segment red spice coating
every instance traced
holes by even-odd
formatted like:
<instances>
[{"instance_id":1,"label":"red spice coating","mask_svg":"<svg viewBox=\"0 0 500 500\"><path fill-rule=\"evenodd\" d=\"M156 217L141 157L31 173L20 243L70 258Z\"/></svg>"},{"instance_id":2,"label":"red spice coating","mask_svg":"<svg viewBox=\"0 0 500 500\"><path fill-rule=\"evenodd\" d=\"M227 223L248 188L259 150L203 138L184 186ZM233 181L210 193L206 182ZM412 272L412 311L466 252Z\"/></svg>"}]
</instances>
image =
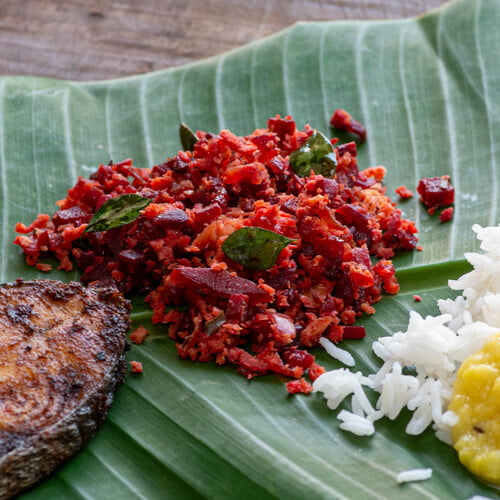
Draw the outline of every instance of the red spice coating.
<instances>
[{"instance_id":1,"label":"red spice coating","mask_svg":"<svg viewBox=\"0 0 500 500\"><path fill-rule=\"evenodd\" d=\"M112 278L124 292L135 290L148 292L147 301L153 310L153 322L166 324L170 337L175 340L179 356L194 361L214 361L219 364L231 363L247 378L271 372L298 379L305 374L313 381L323 370L303 348L316 346L321 335L336 341L362 331L343 329L362 315L376 312L372 305L381 300L383 291L396 294L399 289L390 259L396 250L412 250L417 242L415 225L402 217L401 212L386 195L382 184L385 168L377 167L360 172L357 166L355 143L349 143L336 147L337 167L333 180L313 174L305 178L298 177L289 166L289 154L300 146L313 132L309 126L299 131L292 119L278 116L269 120L268 127L245 137L238 137L226 130L217 135L200 132L193 152L182 152L151 169L133 167L131 160L100 166L90 179L79 178L59 205L60 210L51 217L40 215L31 226L18 225L15 243L21 246L30 265L47 266L39 261L49 253L58 258L61 269L72 270L72 257L82 271L82 282ZM272 230L293 240L280 254L274 266L266 271L247 269L225 257L221 245L229 234L244 226L253 226ZM126 193L137 193L152 200L137 220L124 226L103 232L83 233L90 218L103 203L112 198ZM299 381L288 386L292 392L309 390L308 385ZM373 265L370 258L380 259Z\"/></svg>"}]
</instances>

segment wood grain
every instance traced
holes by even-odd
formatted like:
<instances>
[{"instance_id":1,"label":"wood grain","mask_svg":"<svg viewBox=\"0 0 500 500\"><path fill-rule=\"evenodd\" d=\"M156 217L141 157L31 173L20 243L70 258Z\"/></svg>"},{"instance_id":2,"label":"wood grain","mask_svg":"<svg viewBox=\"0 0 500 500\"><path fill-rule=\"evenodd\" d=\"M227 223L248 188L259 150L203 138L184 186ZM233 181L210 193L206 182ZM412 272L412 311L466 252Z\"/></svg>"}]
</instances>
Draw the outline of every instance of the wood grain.
<instances>
[{"instance_id":1,"label":"wood grain","mask_svg":"<svg viewBox=\"0 0 500 500\"><path fill-rule=\"evenodd\" d=\"M190 62L220 53L281 30L300 20L382 19L414 16L443 4L443 0L251 0L244 1L209 0L0 0L0 75L34 75L76 80L91 80L121 77L165 68Z\"/></svg>"}]
</instances>

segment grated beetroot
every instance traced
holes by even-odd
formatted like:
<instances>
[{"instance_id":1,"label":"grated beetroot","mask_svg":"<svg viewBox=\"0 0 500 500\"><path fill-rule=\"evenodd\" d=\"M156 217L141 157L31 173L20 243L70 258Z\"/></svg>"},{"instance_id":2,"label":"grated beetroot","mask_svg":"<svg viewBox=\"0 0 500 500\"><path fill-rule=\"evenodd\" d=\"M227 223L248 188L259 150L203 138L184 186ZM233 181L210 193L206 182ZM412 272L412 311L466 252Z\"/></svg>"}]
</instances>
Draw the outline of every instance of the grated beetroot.
<instances>
[{"instance_id":1,"label":"grated beetroot","mask_svg":"<svg viewBox=\"0 0 500 500\"><path fill-rule=\"evenodd\" d=\"M193 151L183 151L150 169L133 167L131 160L100 166L90 179L79 178L53 216L39 215L31 225L18 224L15 242L23 249L28 264L47 270L50 266L40 260L49 255L56 256L62 269L71 270L73 258L82 272L81 281L90 282L99 279L113 279L124 292L137 291L148 293L146 300L153 310L153 323L165 323L181 358L204 362L231 363L247 378L272 372L295 379L288 386L289 392L309 392L310 384L303 378L305 374L312 381L324 371L306 349L317 345L321 335L337 342L345 338L362 338L364 327L352 326L358 317L375 312L373 305L381 300L383 291L394 295L399 289L391 259L396 250L413 250L417 243L415 227L386 195L382 182L386 169L380 166L358 171L355 142L335 147L337 162L335 177L330 179L314 173L302 179L290 168L289 157L314 131L308 126L299 131L291 117L276 116L268 121L268 127L245 137L238 137L226 130L217 135L200 132ZM246 225L271 230L293 240L281 251L274 266L266 270L248 269L226 257L221 247L227 236ZM124 226L97 233L84 233L90 218L107 200L127 193L136 193L153 200L135 221Z\"/></svg>"},{"instance_id":2,"label":"grated beetroot","mask_svg":"<svg viewBox=\"0 0 500 500\"><path fill-rule=\"evenodd\" d=\"M413 192L406 187L405 185L401 185L395 189L396 194L398 194L401 198L406 199L413 197Z\"/></svg>"}]
</instances>

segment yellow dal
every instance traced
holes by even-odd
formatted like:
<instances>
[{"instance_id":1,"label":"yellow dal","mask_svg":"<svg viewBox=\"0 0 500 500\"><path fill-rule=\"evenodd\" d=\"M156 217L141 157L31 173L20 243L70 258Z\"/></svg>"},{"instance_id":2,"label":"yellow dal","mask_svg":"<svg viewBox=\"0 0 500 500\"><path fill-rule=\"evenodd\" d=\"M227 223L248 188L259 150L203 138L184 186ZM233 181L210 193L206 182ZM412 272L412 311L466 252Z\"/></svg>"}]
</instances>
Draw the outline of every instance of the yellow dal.
<instances>
[{"instance_id":1,"label":"yellow dal","mask_svg":"<svg viewBox=\"0 0 500 500\"><path fill-rule=\"evenodd\" d=\"M458 423L453 427L452 436L454 446L463 465L476 475L491 483L500 485L500 332L489 339L482 350L468 357L463 363L458 371L451 403L449 407L458 417Z\"/></svg>"}]
</instances>

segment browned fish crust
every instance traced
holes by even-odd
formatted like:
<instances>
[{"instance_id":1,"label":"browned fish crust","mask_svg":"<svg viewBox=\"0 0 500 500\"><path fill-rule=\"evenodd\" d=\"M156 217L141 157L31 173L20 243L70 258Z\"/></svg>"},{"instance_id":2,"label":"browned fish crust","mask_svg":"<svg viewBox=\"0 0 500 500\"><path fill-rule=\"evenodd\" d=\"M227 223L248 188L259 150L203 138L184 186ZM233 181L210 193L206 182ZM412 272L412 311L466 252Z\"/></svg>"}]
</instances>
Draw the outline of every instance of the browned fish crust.
<instances>
[{"instance_id":1,"label":"browned fish crust","mask_svg":"<svg viewBox=\"0 0 500 500\"><path fill-rule=\"evenodd\" d=\"M0 499L9 498L47 475L81 448L94 434L106 415L111 404L117 383L122 381L125 368L124 352L129 321L130 303L114 288L97 283L84 287L78 283L65 283L49 280L19 281L15 283L0 285Z\"/></svg>"}]
</instances>

